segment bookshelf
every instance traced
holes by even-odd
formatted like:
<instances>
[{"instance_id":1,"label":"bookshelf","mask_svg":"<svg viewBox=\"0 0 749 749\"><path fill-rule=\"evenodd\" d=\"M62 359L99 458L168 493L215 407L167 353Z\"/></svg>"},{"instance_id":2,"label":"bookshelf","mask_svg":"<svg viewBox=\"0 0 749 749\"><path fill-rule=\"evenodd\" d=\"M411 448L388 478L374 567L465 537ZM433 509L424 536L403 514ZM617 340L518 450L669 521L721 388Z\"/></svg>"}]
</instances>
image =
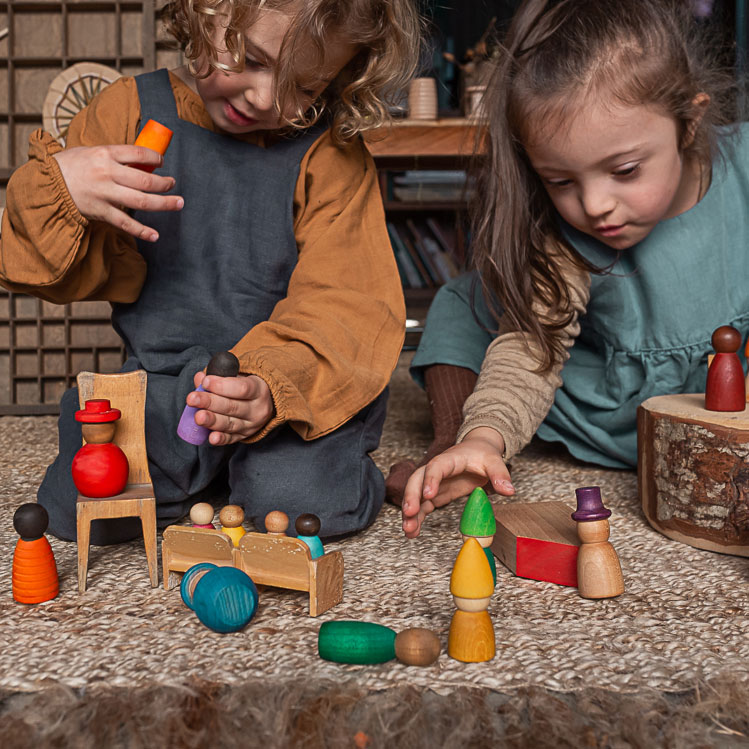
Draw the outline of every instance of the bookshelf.
<instances>
[{"instance_id":1,"label":"bookshelf","mask_svg":"<svg viewBox=\"0 0 749 749\"><path fill-rule=\"evenodd\" d=\"M475 148L479 131L475 120L453 117L431 121L397 120L388 128L368 133L365 139L380 174L384 206L396 258L405 251L402 245L404 240L422 278L431 276L431 280L415 288L402 271L408 317L420 323L407 337L407 345L415 343L426 316L429 305L437 289L445 280L444 271L435 273L432 267L424 267L430 263L430 252L414 253L413 242L422 247L422 242L434 244L434 240L453 257L451 261L459 266L464 253L464 240L457 220L466 207L461 189L452 194L448 191L441 199L435 199L429 188L429 172L443 175L447 182L452 171L465 169ZM391 176L404 173L423 173L426 185L422 195L417 188L408 193L408 184L400 186L400 199L394 199L393 182L408 180L401 177ZM440 236L436 226L442 226L451 237L447 242ZM424 240L423 234L431 238Z\"/></svg>"}]
</instances>

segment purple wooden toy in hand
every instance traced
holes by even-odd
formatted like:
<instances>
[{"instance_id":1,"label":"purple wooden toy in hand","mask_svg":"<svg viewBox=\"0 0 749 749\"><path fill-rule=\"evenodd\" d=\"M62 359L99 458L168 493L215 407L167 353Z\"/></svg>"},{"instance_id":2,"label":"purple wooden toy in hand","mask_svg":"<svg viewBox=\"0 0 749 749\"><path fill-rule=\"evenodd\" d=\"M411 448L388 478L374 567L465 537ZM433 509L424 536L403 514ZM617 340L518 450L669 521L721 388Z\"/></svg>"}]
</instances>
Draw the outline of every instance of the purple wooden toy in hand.
<instances>
[{"instance_id":1,"label":"purple wooden toy in hand","mask_svg":"<svg viewBox=\"0 0 749 749\"><path fill-rule=\"evenodd\" d=\"M199 408L186 405L178 424L177 433L184 441L194 445L200 445L205 443L211 430L196 423L194 417ZM206 375L214 375L224 377L236 377L239 372L239 361L235 355L227 351L222 351L215 354L211 359L206 369ZM196 391L203 391L203 386L197 386Z\"/></svg>"}]
</instances>

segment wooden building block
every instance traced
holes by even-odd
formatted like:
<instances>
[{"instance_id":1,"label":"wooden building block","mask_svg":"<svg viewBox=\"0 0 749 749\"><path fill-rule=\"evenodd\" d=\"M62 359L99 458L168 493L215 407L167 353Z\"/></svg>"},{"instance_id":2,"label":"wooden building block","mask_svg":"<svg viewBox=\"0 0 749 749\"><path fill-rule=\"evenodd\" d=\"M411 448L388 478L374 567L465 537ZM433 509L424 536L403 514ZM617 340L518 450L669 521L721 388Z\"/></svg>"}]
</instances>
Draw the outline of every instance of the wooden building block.
<instances>
[{"instance_id":1,"label":"wooden building block","mask_svg":"<svg viewBox=\"0 0 749 749\"><path fill-rule=\"evenodd\" d=\"M638 408L638 486L644 514L654 528L670 538L699 548L749 557L749 412L715 412L704 409L704 394L677 394L654 397L647 400Z\"/></svg>"},{"instance_id":2,"label":"wooden building block","mask_svg":"<svg viewBox=\"0 0 749 749\"><path fill-rule=\"evenodd\" d=\"M494 506L494 511L497 523L497 530L491 548L495 556L517 576L573 587L577 587L577 558L580 542L577 534L576 525L570 516L574 509L559 500L535 503L507 503Z\"/></svg>"}]
</instances>

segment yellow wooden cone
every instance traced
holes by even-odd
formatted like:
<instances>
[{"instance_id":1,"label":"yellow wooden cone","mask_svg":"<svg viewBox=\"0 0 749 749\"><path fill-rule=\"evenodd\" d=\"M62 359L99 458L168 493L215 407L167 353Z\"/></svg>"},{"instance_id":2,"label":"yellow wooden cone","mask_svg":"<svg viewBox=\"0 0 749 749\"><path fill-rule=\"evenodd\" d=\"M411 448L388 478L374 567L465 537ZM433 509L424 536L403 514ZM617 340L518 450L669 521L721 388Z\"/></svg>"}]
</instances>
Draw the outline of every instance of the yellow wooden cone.
<instances>
[{"instance_id":1,"label":"yellow wooden cone","mask_svg":"<svg viewBox=\"0 0 749 749\"><path fill-rule=\"evenodd\" d=\"M450 583L450 591L453 596L470 599L481 599L491 597L494 590L494 583L490 566L485 553L479 542L474 538L468 538L464 543L457 557L452 573Z\"/></svg>"}]
</instances>

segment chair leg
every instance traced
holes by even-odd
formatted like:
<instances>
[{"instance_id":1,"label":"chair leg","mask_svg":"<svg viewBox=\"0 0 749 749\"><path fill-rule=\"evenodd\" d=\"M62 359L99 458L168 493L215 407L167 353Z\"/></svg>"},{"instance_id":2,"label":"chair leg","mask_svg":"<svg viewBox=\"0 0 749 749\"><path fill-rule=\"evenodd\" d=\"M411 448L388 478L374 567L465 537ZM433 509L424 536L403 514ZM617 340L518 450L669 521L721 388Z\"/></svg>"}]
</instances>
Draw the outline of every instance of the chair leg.
<instances>
[{"instance_id":1,"label":"chair leg","mask_svg":"<svg viewBox=\"0 0 749 749\"><path fill-rule=\"evenodd\" d=\"M141 519L145 548L147 559L150 579L152 587L158 587L157 537L156 526L155 499L147 499L142 501L141 508Z\"/></svg>"},{"instance_id":2,"label":"chair leg","mask_svg":"<svg viewBox=\"0 0 749 749\"><path fill-rule=\"evenodd\" d=\"M78 503L77 508L77 545L78 567L78 583L79 593L85 592L86 588L88 562L90 541L90 525L91 521L86 503Z\"/></svg>"},{"instance_id":3,"label":"chair leg","mask_svg":"<svg viewBox=\"0 0 749 749\"><path fill-rule=\"evenodd\" d=\"M169 564L169 554L168 550L164 548L164 545L162 541L162 573L164 588L165 590L169 590L170 579Z\"/></svg>"}]
</instances>

